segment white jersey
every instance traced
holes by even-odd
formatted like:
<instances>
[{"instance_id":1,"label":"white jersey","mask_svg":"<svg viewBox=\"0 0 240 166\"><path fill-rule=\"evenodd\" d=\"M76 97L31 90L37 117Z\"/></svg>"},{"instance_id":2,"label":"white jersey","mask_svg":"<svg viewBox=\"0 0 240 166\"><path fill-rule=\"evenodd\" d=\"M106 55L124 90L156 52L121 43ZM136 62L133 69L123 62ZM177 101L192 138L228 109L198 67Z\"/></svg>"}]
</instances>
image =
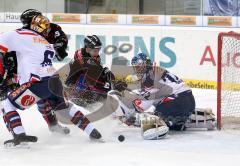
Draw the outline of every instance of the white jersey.
<instances>
[{"instance_id":1,"label":"white jersey","mask_svg":"<svg viewBox=\"0 0 240 166\"><path fill-rule=\"evenodd\" d=\"M52 60L55 56L55 52L53 46L54 45L49 44L47 40L45 38L33 31L25 29L19 29L17 30L0 34L0 51L6 53L4 52L16 51L16 54L18 66L17 72L18 70L18 75L19 83L22 84L29 81L32 77L39 78L43 77L50 76L55 72L54 68L52 66Z\"/></svg>"},{"instance_id":2,"label":"white jersey","mask_svg":"<svg viewBox=\"0 0 240 166\"><path fill-rule=\"evenodd\" d=\"M176 96L181 93L187 91L191 91L189 87L185 85L185 83L175 75L164 69L159 67L152 71L152 70L144 74L142 78L137 82L135 83L133 87L129 87L136 93L130 93L132 92L125 91L120 104L123 110L124 108L126 114L127 110L130 115L134 110L133 104L132 104L135 99L142 99L141 102L141 108L145 110L155 103L157 103L166 97L171 96ZM138 94L140 95L135 95ZM144 97L139 97L142 96Z\"/></svg>"}]
</instances>

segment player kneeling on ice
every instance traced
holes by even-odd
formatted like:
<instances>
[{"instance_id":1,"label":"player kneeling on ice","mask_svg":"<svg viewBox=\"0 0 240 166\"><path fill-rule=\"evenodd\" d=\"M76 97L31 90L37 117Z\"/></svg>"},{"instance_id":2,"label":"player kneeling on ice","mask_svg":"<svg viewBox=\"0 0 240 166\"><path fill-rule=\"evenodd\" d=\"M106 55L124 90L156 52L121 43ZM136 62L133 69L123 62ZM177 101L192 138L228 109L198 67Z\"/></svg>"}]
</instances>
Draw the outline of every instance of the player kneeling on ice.
<instances>
[{"instance_id":1,"label":"player kneeling on ice","mask_svg":"<svg viewBox=\"0 0 240 166\"><path fill-rule=\"evenodd\" d=\"M71 62L67 64L56 72L60 75L61 80L64 85L64 89L67 95L66 95L69 100L87 110L94 108L90 104L99 103L104 107L97 109L89 110L96 116L92 116L91 121L95 121L104 118L116 110L109 108L108 105L108 93L112 90L123 91L122 87L126 87L128 85L124 82L120 81L115 81L115 76L107 67L103 67L101 63L101 58L99 54L102 46L100 39L96 35L86 36L84 40L84 47L79 49L75 53L74 58ZM57 114L59 120L63 123L69 123L65 119L64 113L60 111ZM117 102L111 101L116 104ZM116 108L116 106L113 107Z\"/></svg>"},{"instance_id":2,"label":"player kneeling on ice","mask_svg":"<svg viewBox=\"0 0 240 166\"><path fill-rule=\"evenodd\" d=\"M32 18L30 29L21 29L2 34L0 37L0 57L5 57L7 51L16 51L19 82L20 86L7 95L7 99L2 102L4 113L4 118L7 127L12 134L14 138L3 143L6 145L18 145L23 142L36 142L38 137L26 135L25 131L22 124L20 116L16 109L23 110L32 106L41 100L46 99L53 103L54 111L66 110L69 115L70 121L89 135L91 139L101 139L101 134L94 128L92 123L88 120L82 111L82 109L77 107L71 103L66 103L63 94L63 89L61 81L59 79L59 75L54 75L55 71L52 65L52 60L55 56L55 51L53 47L43 36L48 32L50 23L48 19L41 15L39 15Z\"/></svg>"},{"instance_id":3,"label":"player kneeling on ice","mask_svg":"<svg viewBox=\"0 0 240 166\"><path fill-rule=\"evenodd\" d=\"M107 67L103 67L101 63L101 58L99 54L100 50L101 50L102 44L100 40L95 34L91 36L86 36L84 40L84 47L79 49L75 52L74 59L68 64L67 64L57 71L58 74L62 76L61 79L64 85L67 95L68 93L68 98L79 106L86 107L93 103L102 101L106 99L109 91L115 89L121 91L118 87L127 86L126 82L119 81L115 81L115 76Z\"/></svg>"},{"instance_id":4,"label":"player kneeling on ice","mask_svg":"<svg viewBox=\"0 0 240 166\"><path fill-rule=\"evenodd\" d=\"M175 75L164 69L159 67L155 67L147 55L143 53L140 53L133 57L131 63L135 73L126 77L127 80L134 82L132 89L127 88L120 100L121 109L124 115L122 120L126 123L129 124L141 125L143 136L146 139L156 139L164 137L168 132L168 130L174 130L181 131L187 128L206 128L210 130L215 129L215 120L214 116L210 110L200 109L195 109L195 100L190 88L184 84L184 82Z\"/></svg>"}]
</instances>

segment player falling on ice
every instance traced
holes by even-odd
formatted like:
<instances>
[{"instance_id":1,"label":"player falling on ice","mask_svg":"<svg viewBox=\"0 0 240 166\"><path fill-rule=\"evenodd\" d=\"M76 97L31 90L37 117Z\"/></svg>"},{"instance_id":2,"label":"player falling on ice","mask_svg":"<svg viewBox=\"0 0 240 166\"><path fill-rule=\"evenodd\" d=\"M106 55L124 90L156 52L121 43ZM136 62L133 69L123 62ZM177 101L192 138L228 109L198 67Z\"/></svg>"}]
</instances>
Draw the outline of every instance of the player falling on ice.
<instances>
[{"instance_id":1,"label":"player falling on ice","mask_svg":"<svg viewBox=\"0 0 240 166\"><path fill-rule=\"evenodd\" d=\"M175 75L164 69L159 67L155 67L147 55L143 53L139 53L132 58L131 63L135 72L134 74L128 76L127 79L131 79L134 83L132 90L125 91L124 97L120 98L121 108L124 115L123 122L130 124L136 124L141 125L143 138L146 139L158 139L166 136L169 129L174 130L181 131L188 127L195 128L206 128L211 130L215 128L215 120L212 113L210 111L199 109L195 109L195 100L190 88L184 84L184 82Z\"/></svg>"},{"instance_id":2,"label":"player falling on ice","mask_svg":"<svg viewBox=\"0 0 240 166\"><path fill-rule=\"evenodd\" d=\"M13 136L13 139L4 142L5 145L17 145L23 142L36 142L38 137L26 135L25 131L22 125L21 118L16 110L18 109L23 110L30 107L43 99L47 99L53 103L54 109L56 111L65 109L64 110L68 111L71 122L83 130L89 135L91 139L101 139L101 135L84 115L81 110L71 103L66 103L63 96L62 89L62 85L58 75L52 75L56 72L52 65L52 60L55 56L55 51L53 47L43 36L47 34L49 29L50 23L48 19L42 15L34 16L31 23L30 30L22 29L2 34L0 37L0 53L3 58L6 52L12 51L16 51L18 74L20 87L17 88L7 95L7 99L2 102L4 110L4 118L7 127Z\"/></svg>"}]
</instances>

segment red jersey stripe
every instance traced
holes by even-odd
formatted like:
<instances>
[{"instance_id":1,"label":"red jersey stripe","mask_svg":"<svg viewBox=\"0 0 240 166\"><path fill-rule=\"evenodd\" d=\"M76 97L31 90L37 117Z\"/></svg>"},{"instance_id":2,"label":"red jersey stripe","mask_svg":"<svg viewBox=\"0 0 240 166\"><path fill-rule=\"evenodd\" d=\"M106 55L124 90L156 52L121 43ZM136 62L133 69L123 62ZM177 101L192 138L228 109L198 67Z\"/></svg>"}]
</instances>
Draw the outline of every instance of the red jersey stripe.
<instances>
[{"instance_id":1,"label":"red jersey stripe","mask_svg":"<svg viewBox=\"0 0 240 166\"><path fill-rule=\"evenodd\" d=\"M30 32L24 32L16 30L16 32L19 34L26 35L39 36L37 34Z\"/></svg>"},{"instance_id":2,"label":"red jersey stripe","mask_svg":"<svg viewBox=\"0 0 240 166\"><path fill-rule=\"evenodd\" d=\"M2 49L3 53L6 53L8 50L8 48L1 45L0 46L0 52Z\"/></svg>"}]
</instances>

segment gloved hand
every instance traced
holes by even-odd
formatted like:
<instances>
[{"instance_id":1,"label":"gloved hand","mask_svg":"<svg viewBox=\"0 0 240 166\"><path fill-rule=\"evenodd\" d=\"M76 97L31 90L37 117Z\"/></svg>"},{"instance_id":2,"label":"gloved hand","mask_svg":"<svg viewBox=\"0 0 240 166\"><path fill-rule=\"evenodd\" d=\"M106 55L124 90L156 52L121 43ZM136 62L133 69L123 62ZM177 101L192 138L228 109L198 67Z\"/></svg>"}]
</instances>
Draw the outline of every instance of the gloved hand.
<instances>
[{"instance_id":1,"label":"gloved hand","mask_svg":"<svg viewBox=\"0 0 240 166\"><path fill-rule=\"evenodd\" d=\"M59 61L61 61L66 57L68 56L68 52L67 54L66 50L68 42L67 38L64 36L63 37L59 37L55 43L53 45L56 52L56 56Z\"/></svg>"},{"instance_id":2,"label":"gloved hand","mask_svg":"<svg viewBox=\"0 0 240 166\"><path fill-rule=\"evenodd\" d=\"M107 82L111 82L111 81L115 80L115 77L113 73L106 67L105 68L104 66L103 71L101 75L102 79Z\"/></svg>"},{"instance_id":3,"label":"gloved hand","mask_svg":"<svg viewBox=\"0 0 240 166\"><path fill-rule=\"evenodd\" d=\"M4 69L8 70L8 75L10 75L10 73L15 73L16 71L17 66L15 56L15 52L7 52L3 57L3 65Z\"/></svg>"},{"instance_id":4,"label":"gloved hand","mask_svg":"<svg viewBox=\"0 0 240 166\"><path fill-rule=\"evenodd\" d=\"M67 48L68 40L65 36L61 36L63 37L59 37L53 45L55 49L63 48L66 49Z\"/></svg>"},{"instance_id":5,"label":"gloved hand","mask_svg":"<svg viewBox=\"0 0 240 166\"><path fill-rule=\"evenodd\" d=\"M114 85L114 89L120 92L124 91L125 89L126 91L127 86L128 86L126 82L120 81L115 81L113 85Z\"/></svg>"},{"instance_id":6,"label":"gloved hand","mask_svg":"<svg viewBox=\"0 0 240 166\"><path fill-rule=\"evenodd\" d=\"M64 58L68 56L68 54L65 49L61 48L57 49L55 49L56 53L56 57L58 61L62 61Z\"/></svg>"}]
</instances>

